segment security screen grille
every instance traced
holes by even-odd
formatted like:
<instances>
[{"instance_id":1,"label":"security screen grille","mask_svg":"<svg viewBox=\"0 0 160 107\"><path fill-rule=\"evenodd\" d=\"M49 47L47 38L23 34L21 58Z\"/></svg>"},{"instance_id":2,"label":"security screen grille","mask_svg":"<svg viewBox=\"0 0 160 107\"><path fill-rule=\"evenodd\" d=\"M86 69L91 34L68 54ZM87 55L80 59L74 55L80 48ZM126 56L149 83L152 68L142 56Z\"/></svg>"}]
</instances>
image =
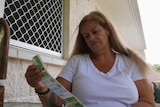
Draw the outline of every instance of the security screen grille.
<instances>
[{"instance_id":1,"label":"security screen grille","mask_svg":"<svg viewBox=\"0 0 160 107\"><path fill-rule=\"evenodd\" d=\"M39 51L36 49L38 49L42 52L43 50L43 53L48 53L48 51L52 51L54 53L62 54L62 0L5 0L5 5L4 16L8 22L11 30L11 39L13 44L18 46L19 47L30 49L35 51ZM38 48L32 48L35 47L40 47ZM44 49L41 49L39 48L43 48Z\"/></svg>"}]
</instances>

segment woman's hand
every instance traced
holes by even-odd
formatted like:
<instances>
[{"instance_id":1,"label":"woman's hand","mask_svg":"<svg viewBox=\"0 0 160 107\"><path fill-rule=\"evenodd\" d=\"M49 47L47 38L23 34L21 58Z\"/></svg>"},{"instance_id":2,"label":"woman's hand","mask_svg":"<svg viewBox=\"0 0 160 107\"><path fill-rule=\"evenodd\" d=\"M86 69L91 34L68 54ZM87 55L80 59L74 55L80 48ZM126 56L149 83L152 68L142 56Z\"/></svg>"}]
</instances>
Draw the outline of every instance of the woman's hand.
<instances>
[{"instance_id":1,"label":"woman's hand","mask_svg":"<svg viewBox=\"0 0 160 107\"><path fill-rule=\"evenodd\" d=\"M42 72L34 65L29 65L31 66L28 66L25 76L29 85L33 87L40 92L44 92L47 88L41 81Z\"/></svg>"}]
</instances>

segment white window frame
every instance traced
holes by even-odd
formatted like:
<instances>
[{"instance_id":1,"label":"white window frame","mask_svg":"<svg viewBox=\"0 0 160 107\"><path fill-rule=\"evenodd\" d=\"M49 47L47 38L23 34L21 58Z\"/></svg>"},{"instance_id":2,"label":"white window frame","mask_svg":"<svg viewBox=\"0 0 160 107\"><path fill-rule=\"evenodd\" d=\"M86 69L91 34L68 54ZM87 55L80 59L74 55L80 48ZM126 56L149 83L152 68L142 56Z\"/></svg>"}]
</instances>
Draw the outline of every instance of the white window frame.
<instances>
[{"instance_id":1,"label":"white window frame","mask_svg":"<svg viewBox=\"0 0 160 107\"><path fill-rule=\"evenodd\" d=\"M62 49L62 53L60 53L52 51L45 49L35 46L25 43L11 39L10 40L9 51L8 56L11 58L22 59L27 60L31 60L33 56L38 55L40 55L43 61L43 62L57 65L62 66L66 63L66 61L63 57L64 54L63 55L63 51ZM1 10L0 11L0 17L3 17L4 14L5 0L1 0L0 3ZM65 44L62 44L62 48L63 50L63 46L67 43L65 41ZM34 48L35 51L31 50L31 47ZM63 27L62 29L62 34L63 32ZM63 0L62 0L63 2L65 1ZM67 52L66 52L65 53L69 53ZM22 47L19 47L20 46ZM25 48L22 48L23 47Z\"/></svg>"}]
</instances>

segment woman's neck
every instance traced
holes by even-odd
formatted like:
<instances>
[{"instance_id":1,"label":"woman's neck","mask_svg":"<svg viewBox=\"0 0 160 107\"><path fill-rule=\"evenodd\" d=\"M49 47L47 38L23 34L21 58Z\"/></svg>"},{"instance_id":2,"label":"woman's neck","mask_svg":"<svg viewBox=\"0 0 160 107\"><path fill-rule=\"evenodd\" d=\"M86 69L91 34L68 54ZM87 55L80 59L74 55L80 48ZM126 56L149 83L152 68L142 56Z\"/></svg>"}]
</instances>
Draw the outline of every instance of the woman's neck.
<instances>
[{"instance_id":1,"label":"woman's neck","mask_svg":"<svg viewBox=\"0 0 160 107\"><path fill-rule=\"evenodd\" d=\"M111 59L115 59L115 53L111 50L107 52L105 52L101 53L103 52L99 53L90 53L90 58L94 60L101 60L105 59L105 60L109 59L107 60Z\"/></svg>"}]
</instances>

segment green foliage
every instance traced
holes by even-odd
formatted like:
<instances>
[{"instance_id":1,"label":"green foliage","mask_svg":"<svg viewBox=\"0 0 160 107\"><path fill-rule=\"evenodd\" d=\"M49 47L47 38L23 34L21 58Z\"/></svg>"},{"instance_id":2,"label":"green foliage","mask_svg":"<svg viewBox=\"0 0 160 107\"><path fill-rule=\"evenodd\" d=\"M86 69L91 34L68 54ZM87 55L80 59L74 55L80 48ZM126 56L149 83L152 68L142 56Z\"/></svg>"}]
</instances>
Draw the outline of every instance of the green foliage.
<instances>
[{"instance_id":1,"label":"green foliage","mask_svg":"<svg viewBox=\"0 0 160 107\"><path fill-rule=\"evenodd\" d=\"M160 72L160 64L154 64L153 67L156 72Z\"/></svg>"}]
</instances>

